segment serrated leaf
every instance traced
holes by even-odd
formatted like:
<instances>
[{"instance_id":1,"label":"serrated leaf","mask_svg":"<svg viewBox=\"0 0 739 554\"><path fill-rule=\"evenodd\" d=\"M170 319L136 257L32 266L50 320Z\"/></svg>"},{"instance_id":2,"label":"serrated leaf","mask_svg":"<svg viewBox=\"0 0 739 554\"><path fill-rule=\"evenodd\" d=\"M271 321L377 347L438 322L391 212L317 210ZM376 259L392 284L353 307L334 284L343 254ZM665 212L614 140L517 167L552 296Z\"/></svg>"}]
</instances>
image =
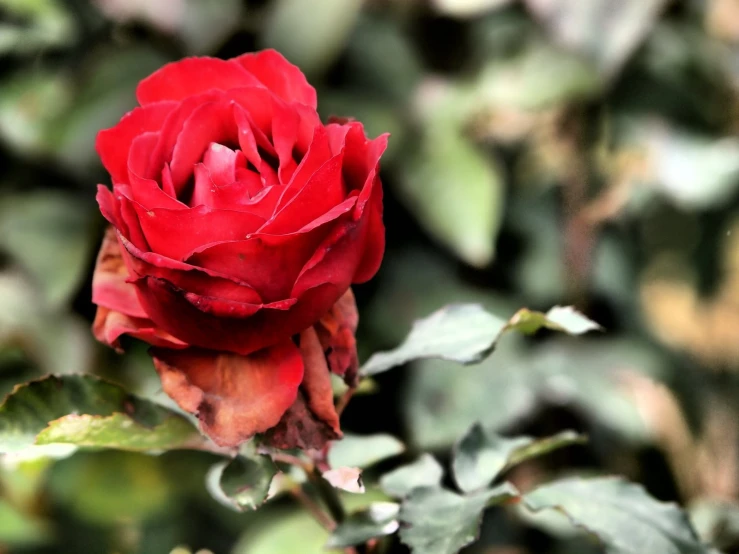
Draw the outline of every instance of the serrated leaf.
<instances>
[{"instance_id":1,"label":"serrated leaf","mask_svg":"<svg viewBox=\"0 0 739 554\"><path fill-rule=\"evenodd\" d=\"M63 376L50 376L16 387L0 406L0 453L17 452L38 444L63 443L82 446L114 448L128 450L161 450L203 446L204 440L197 430L181 416L153 403L129 394L119 386L88 375L67 375Z\"/></svg>"},{"instance_id":2,"label":"serrated leaf","mask_svg":"<svg viewBox=\"0 0 739 554\"><path fill-rule=\"evenodd\" d=\"M490 353L504 332L514 330L530 335L543 327L571 334L582 334L601 327L570 307L555 306L545 314L524 308L520 310L507 322L488 313L479 304L452 304L437 311L426 318L416 321L405 341L394 350L373 354L360 370L363 376L374 375L416 359L439 358L466 364L479 362Z\"/></svg>"},{"instance_id":3,"label":"serrated leaf","mask_svg":"<svg viewBox=\"0 0 739 554\"><path fill-rule=\"evenodd\" d=\"M403 497L410 493L413 489L421 487L432 487L440 485L443 475L443 469L433 456L429 454L422 454L415 462L398 468L382 476L380 480L380 485L383 491L387 494L394 497Z\"/></svg>"},{"instance_id":4,"label":"serrated leaf","mask_svg":"<svg viewBox=\"0 0 739 554\"><path fill-rule=\"evenodd\" d=\"M556 509L566 514L573 524L595 535L606 547L611 554L643 554L647 552L658 552L662 554L706 554L712 551L699 541L686 515L677 505L659 502L647 494L642 486L617 478L596 478L590 479L572 478L554 482L537 488L523 496L523 502L527 508L536 511L550 509Z\"/></svg>"},{"instance_id":5,"label":"serrated leaf","mask_svg":"<svg viewBox=\"0 0 739 554\"><path fill-rule=\"evenodd\" d=\"M401 505L400 519L403 525L400 532L401 541L409 546L414 553L425 554L455 554L462 548L476 539L482 514L488 505L502 502L518 496L517 490L507 482L499 487L471 495L463 496L444 489L434 487L416 488Z\"/></svg>"},{"instance_id":6,"label":"serrated leaf","mask_svg":"<svg viewBox=\"0 0 739 554\"><path fill-rule=\"evenodd\" d=\"M528 459L539 456L568 445L583 442L584 438L569 430L548 438L539 440L529 437L506 438L485 430L480 424L475 424L455 446L452 467L456 483L462 491L467 493L483 489L504 471L511 467Z\"/></svg>"},{"instance_id":7,"label":"serrated leaf","mask_svg":"<svg viewBox=\"0 0 739 554\"><path fill-rule=\"evenodd\" d=\"M405 449L404 444L393 436L386 434L376 434L363 436L349 434L345 434L343 439L332 444L328 456L330 466L334 468L342 467L367 468L382 460L402 453Z\"/></svg>"},{"instance_id":8,"label":"serrated leaf","mask_svg":"<svg viewBox=\"0 0 739 554\"><path fill-rule=\"evenodd\" d=\"M229 461L220 462L212 467L206 477L206 484L209 491L214 498L224 505L237 511L255 510L266 501L272 480L277 473L277 468L268 455L255 455L248 457L240 455Z\"/></svg>"},{"instance_id":9,"label":"serrated leaf","mask_svg":"<svg viewBox=\"0 0 739 554\"><path fill-rule=\"evenodd\" d=\"M399 529L399 523L397 519L400 507L398 504L390 502L379 502L371 504L366 510L353 513L334 530L326 544L326 548L346 548L351 546L363 544L372 539L379 538L393 534Z\"/></svg>"},{"instance_id":10,"label":"serrated leaf","mask_svg":"<svg viewBox=\"0 0 739 554\"><path fill-rule=\"evenodd\" d=\"M373 375L415 359L424 358L441 358L462 363L472 363L480 361L489 352L496 338L505 326L505 321L486 312L479 304L453 304L438 310L426 318L417 321L404 342L394 350L374 354L364 365L361 370L363 375Z\"/></svg>"}]
</instances>

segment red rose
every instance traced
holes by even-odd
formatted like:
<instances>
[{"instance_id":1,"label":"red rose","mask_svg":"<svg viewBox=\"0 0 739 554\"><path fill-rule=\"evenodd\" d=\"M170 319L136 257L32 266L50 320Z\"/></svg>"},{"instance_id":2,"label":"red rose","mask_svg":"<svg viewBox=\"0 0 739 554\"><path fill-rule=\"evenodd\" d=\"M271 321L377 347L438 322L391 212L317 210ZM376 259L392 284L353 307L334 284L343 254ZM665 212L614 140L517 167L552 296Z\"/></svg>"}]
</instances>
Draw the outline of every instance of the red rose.
<instances>
[{"instance_id":1,"label":"red rose","mask_svg":"<svg viewBox=\"0 0 739 554\"><path fill-rule=\"evenodd\" d=\"M356 351L353 338L357 316L349 285L369 280L377 271L385 248L378 163L388 137L368 140L360 123L322 125L316 112L316 93L299 70L273 50L226 60L193 57L165 66L141 82L136 93L141 106L126 114L117 125L98 134L96 148L113 181L113 191L100 185L97 196L102 213L112 226L103 243L93 282L93 300L99 307L93 331L98 339L117 348L123 333L149 342L165 391L184 409L197 414L205 431L220 445L234 445L269 429L273 442L286 446L315 446L340 434L332 399L328 368L353 380L356 375ZM298 417L303 433L294 433L290 423Z\"/></svg>"}]
</instances>

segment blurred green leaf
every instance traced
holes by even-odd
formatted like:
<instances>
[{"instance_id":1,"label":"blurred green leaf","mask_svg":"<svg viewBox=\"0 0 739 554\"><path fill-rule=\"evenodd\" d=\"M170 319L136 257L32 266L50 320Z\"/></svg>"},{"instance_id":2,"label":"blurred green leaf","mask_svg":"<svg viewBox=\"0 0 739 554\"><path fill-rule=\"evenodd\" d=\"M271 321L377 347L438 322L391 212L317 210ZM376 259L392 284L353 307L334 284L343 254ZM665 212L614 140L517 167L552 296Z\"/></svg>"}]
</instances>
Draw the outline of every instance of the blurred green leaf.
<instances>
[{"instance_id":1,"label":"blurred green leaf","mask_svg":"<svg viewBox=\"0 0 739 554\"><path fill-rule=\"evenodd\" d=\"M167 478L167 468L161 463L161 458L130 452L108 451L78 453L53 465L50 479L50 490L55 500L80 517L94 523L107 525L129 521L141 521L155 516L167 509L175 491L175 485Z\"/></svg>"},{"instance_id":2,"label":"blurred green leaf","mask_svg":"<svg viewBox=\"0 0 739 554\"><path fill-rule=\"evenodd\" d=\"M739 543L739 506L735 502L705 499L700 499L689 506L689 516L692 524L703 541L711 544L724 551L729 551Z\"/></svg>"},{"instance_id":3,"label":"blurred green leaf","mask_svg":"<svg viewBox=\"0 0 739 554\"><path fill-rule=\"evenodd\" d=\"M734 194L739 186L739 139L734 137L716 138L700 135L657 121L641 121L626 125L626 145L644 153L647 157L648 170L645 178L658 192L672 200L681 207L689 209L703 209L724 205Z\"/></svg>"},{"instance_id":4,"label":"blurred green leaf","mask_svg":"<svg viewBox=\"0 0 739 554\"><path fill-rule=\"evenodd\" d=\"M100 163L94 147L96 134L101 130L115 125L125 113L136 106L135 89L139 81L169 61L166 57L150 45L98 49L85 60L79 72L80 79L77 85L79 92L71 106L54 126L52 143L55 155L68 170L86 179L93 169L98 170Z\"/></svg>"},{"instance_id":5,"label":"blurred green leaf","mask_svg":"<svg viewBox=\"0 0 739 554\"><path fill-rule=\"evenodd\" d=\"M48 541L50 537L49 529L43 522L33 518L28 515L18 511L15 507L5 500L0 500L0 544L8 546L27 546L34 545Z\"/></svg>"},{"instance_id":6,"label":"blurred green leaf","mask_svg":"<svg viewBox=\"0 0 739 554\"><path fill-rule=\"evenodd\" d=\"M489 352L499 334L505 326L505 322L485 311L481 306L474 304L460 304L448 306L415 323L404 343L392 351L376 353L360 368L363 375L374 375L415 359L436 357L463 363L475 363L483 359Z\"/></svg>"},{"instance_id":7,"label":"blurred green leaf","mask_svg":"<svg viewBox=\"0 0 739 554\"><path fill-rule=\"evenodd\" d=\"M240 455L231 460L220 462L212 467L207 476L206 480L207 486L214 498L224 505L237 511L255 510L266 501L273 478L277 472L277 468L269 456L262 455L246 456Z\"/></svg>"},{"instance_id":8,"label":"blurred green leaf","mask_svg":"<svg viewBox=\"0 0 739 554\"><path fill-rule=\"evenodd\" d=\"M129 450L159 450L202 446L204 440L195 428L180 416L148 401L132 396L119 387L89 375L48 376L30 383L17 386L0 407L0 452L17 452L36 445L46 445L54 443L75 444L82 446L96 446Z\"/></svg>"},{"instance_id":9,"label":"blurred green leaf","mask_svg":"<svg viewBox=\"0 0 739 554\"><path fill-rule=\"evenodd\" d=\"M553 509L564 512L574 524L595 535L606 547L609 553L620 554L643 554L647 546L650 551L668 554L702 554L712 552L709 548L701 544L692 528L686 515L674 504L660 503L648 495L641 485L627 482L619 478L572 478L543 485L524 495L523 501L527 507L535 511Z\"/></svg>"},{"instance_id":10,"label":"blurred green leaf","mask_svg":"<svg viewBox=\"0 0 739 554\"><path fill-rule=\"evenodd\" d=\"M0 94L0 138L10 149L23 155L47 155L52 151L51 136L55 124L72 102L72 83L68 76L61 72L39 69L35 69L5 77Z\"/></svg>"},{"instance_id":11,"label":"blurred green leaf","mask_svg":"<svg viewBox=\"0 0 739 554\"><path fill-rule=\"evenodd\" d=\"M338 525L331 535L325 548L344 548L365 543L371 539L384 537L394 533L400 528L397 518L400 506L391 502L380 502L371 504L367 509L349 515L347 519Z\"/></svg>"},{"instance_id":12,"label":"blurred green leaf","mask_svg":"<svg viewBox=\"0 0 739 554\"><path fill-rule=\"evenodd\" d=\"M415 462L398 468L382 476L380 480L380 485L383 491L391 496L401 498L410 493L413 489L421 487L432 487L439 486L443 477L443 469L433 456L429 454L422 454Z\"/></svg>"},{"instance_id":13,"label":"blurred green leaf","mask_svg":"<svg viewBox=\"0 0 739 554\"><path fill-rule=\"evenodd\" d=\"M513 0L432 0L432 4L440 13L454 17L471 17L482 14L487 11L505 6L513 2Z\"/></svg>"},{"instance_id":14,"label":"blurred green leaf","mask_svg":"<svg viewBox=\"0 0 739 554\"><path fill-rule=\"evenodd\" d=\"M471 495L462 496L441 488L427 487L414 489L401 506L400 519L403 525L400 532L401 540L410 547L412 552L426 554L455 554L463 547L476 539L483 511L490 504L497 504L518 496L517 491L508 482L498 487Z\"/></svg>"},{"instance_id":15,"label":"blurred green leaf","mask_svg":"<svg viewBox=\"0 0 739 554\"><path fill-rule=\"evenodd\" d=\"M362 4L361 0L315 0L309 3L302 0L276 0L272 7L272 11L264 29L262 40L264 46L275 48L308 74L317 74L326 69L339 55L358 17Z\"/></svg>"},{"instance_id":16,"label":"blurred green leaf","mask_svg":"<svg viewBox=\"0 0 739 554\"><path fill-rule=\"evenodd\" d=\"M330 448L328 456L329 463L333 468L346 467L367 468L382 460L402 453L405 449L403 443L389 434L377 434L364 436L349 434L345 434L343 439L333 442Z\"/></svg>"},{"instance_id":17,"label":"blurred green leaf","mask_svg":"<svg viewBox=\"0 0 739 554\"><path fill-rule=\"evenodd\" d=\"M485 430L481 425L475 424L455 446L452 467L456 482L462 491L468 493L481 490L486 487L505 470L528 459L545 454L555 449L574 444L583 442L583 437L571 431L561 433L553 437L539 440L529 437L506 438Z\"/></svg>"},{"instance_id":18,"label":"blurred green leaf","mask_svg":"<svg viewBox=\"0 0 739 554\"><path fill-rule=\"evenodd\" d=\"M634 51L649 31L668 0L623 0L615 4L609 0L594 0L587 2L576 0L523 0L528 9L543 24L553 39L563 46L576 51L594 61L605 74L611 75L617 71Z\"/></svg>"},{"instance_id":19,"label":"blurred green leaf","mask_svg":"<svg viewBox=\"0 0 739 554\"><path fill-rule=\"evenodd\" d=\"M7 21L0 22L0 54L15 53L26 54L42 48L66 45L70 43L75 36L75 22L63 3L56 0L0 0L0 10L8 12L20 20L25 20L24 24Z\"/></svg>"},{"instance_id":20,"label":"blurred green leaf","mask_svg":"<svg viewBox=\"0 0 739 554\"><path fill-rule=\"evenodd\" d=\"M91 205L86 202L81 202L70 195L48 191L0 196L0 246L32 274L33 280L39 284L49 305L53 308L65 303L76 290L85 274L88 261L92 254L93 242Z\"/></svg>"},{"instance_id":21,"label":"blurred green leaf","mask_svg":"<svg viewBox=\"0 0 739 554\"><path fill-rule=\"evenodd\" d=\"M493 260L495 237L500 226L504 202L504 183L500 169L492 153L484 153L467 138L462 135L455 117L450 120L438 116L437 120L427 124L419 145L400 168L400 180L398 184L398 194L425 229L436 239L449 248L464 261L474 266L483 267Z\"/></svg>"},{"instance_id":22,"label":"blurred green leaf","mask_svg":"<svg viewBox=\"0 0 739 554\"><path fill-rule=\"evenodd\" d=\"M244 14L243 3L238 0L185 0L182 9L182 19L179 31L189 53L194 54L208 54L216 50L219 45L243 23Z\"/></svg>"},{"instance_id":23,"label":"blurred green leaf","mask_svg":"<svg viewBox=\"0 0 739 554\"><path fill-rule=\"evenodd\" d=\"M630 340L601 340L594 342L579 340L575 344L557 341L530 352L525 351L517 337L512 336L498 345L495 354L478 365L467 367L439 360L418 361L412 369L404 407L405 417L416 447L425 448L439 448L449 446L477 421L481 422L485 428L499 430L534 412L541 402L576 407L600 424L615 430L633 442L643 442L649 439L647 428L633 400L618 384L621 371L633 371L656 378L665 377L663 364L657 353L638 342Z\"/></svg>"}]
</instances>

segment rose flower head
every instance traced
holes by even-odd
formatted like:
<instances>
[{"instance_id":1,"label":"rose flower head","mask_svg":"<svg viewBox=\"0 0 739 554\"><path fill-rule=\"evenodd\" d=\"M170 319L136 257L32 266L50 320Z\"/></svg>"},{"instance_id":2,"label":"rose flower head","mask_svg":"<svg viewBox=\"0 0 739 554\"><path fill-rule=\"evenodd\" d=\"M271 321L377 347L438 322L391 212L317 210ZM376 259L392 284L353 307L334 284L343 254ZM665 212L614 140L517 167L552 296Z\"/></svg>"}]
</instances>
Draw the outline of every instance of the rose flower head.
<instances>
[{"instance_id":1,"label":"rose flower head","mask_svg":"<svg viewBox=\"0 0 739 554\"><path fill-rule=\"evenodd\" d=\"M125 115L117 125L98 134L96 148L112 180L112 190L100 184L97 199L102 213L109 223L93 278L93 301L99 308L92 328L97 339L119 350L123 334L148 342L165 392L183 409L197 415L203 431L221 446L235 446L260 432L274 447L318 448L341 435L330 382L330 371L343 376L351 387L357 384L357 357L354 338L358 317L350 285L368 280L377 272L384 252L381 187L378 163L388 141L385 135L369 141L360 122L322 125L316 111L316 93L299 70L272 49L231 59L189 58L164 66L137 85L138 107Z\"/></svg>"}]
</instances>

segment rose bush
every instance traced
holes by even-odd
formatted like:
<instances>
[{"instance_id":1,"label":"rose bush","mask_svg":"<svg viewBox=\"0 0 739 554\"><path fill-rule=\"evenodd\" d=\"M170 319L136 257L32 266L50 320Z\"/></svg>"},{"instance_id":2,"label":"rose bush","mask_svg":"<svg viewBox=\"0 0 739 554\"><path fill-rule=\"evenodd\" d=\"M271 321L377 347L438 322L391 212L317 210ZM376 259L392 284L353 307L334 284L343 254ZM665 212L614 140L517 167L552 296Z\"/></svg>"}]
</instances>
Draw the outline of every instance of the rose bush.
<instances>
[{"instance_id":1,"label":"rose bush","mask_svg":"<svg viewBox=\"0 0 739 554\"><path fill-rule=\"evenodd\" d=\"M368 141L360 122L322 124L316 112L316 94L301 72L273 50L230 59L190 58L165 66L138 84L137 95L140 106L125 115L117 125L99 133L96 146L114 188L99 186L97 199L102 213L110 224L100 252L93 282L93 300L99 309L93 327L96 338L119 349L122 334L148 341L164 389L184 410L197 414L203 428L218 445L234 446L260 432L278 447L317 447L340 434L328 371L340 374L353 386L357 367L354 333L358 319L350 285L370 279L378 269L385 248L378 163L387 143L387 136Z\"/></svg>"}]
</instances>

